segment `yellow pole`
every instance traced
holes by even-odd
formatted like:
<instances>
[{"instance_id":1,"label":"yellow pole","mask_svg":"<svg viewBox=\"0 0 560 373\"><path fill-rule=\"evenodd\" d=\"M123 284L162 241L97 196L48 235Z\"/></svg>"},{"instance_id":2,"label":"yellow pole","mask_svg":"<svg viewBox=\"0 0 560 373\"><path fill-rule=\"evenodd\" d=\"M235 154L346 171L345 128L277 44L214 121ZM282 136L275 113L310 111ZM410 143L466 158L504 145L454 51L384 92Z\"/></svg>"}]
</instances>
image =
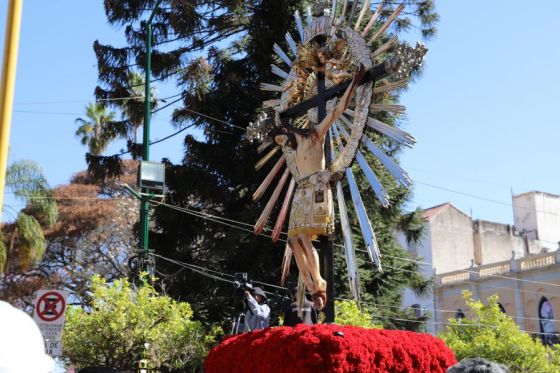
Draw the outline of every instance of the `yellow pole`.
<instances>
[{"instance_id":1,"label":"yellow pole","mask_svg":"<svg viewBox=\"0 0 560 373\"><path fill-rule=\"evenodd\" d=\"M0 213L2 210L7 162L13 102L19 41L21 18L23 0L9 0L5 38L5 43L3 61L2 78L0 90Z\"/></svg>"}]
</instances>

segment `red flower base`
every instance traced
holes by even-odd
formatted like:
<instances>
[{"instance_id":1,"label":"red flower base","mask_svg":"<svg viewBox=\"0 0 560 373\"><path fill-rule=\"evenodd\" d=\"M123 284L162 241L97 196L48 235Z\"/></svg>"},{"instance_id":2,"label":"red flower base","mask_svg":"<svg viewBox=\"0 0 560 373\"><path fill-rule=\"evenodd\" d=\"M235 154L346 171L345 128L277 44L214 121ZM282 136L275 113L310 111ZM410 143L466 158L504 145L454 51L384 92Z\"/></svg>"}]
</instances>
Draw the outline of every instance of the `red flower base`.
<instances>
[{"instance_id":1,"label":"red flower base","mask_svg":"<svg viewBox=\"0 0 560 373\"><path fill-rule=\"evenodd\" d=\"M349 326L317 324L313 326L299 325L295 327L275 327L234 336L227 338L210 352L205 363L206 373L241 372L342 372L433 373L444 373L448 367L456 363L453 352L439 339L427 334L421 334L407 331L372 329Z\"/></svg>"}]
</instances>

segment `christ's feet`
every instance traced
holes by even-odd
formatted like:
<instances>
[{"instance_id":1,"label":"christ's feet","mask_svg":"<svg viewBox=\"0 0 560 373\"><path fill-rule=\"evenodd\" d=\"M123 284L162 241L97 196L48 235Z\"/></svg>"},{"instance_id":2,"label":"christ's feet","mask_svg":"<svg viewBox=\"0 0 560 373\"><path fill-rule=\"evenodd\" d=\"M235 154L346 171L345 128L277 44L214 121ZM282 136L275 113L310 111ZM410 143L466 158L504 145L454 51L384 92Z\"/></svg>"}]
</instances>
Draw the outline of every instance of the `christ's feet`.
<instances>
[{"instance_id":1,"label":"christ's feet","mask_svg":"<svg viewBox=\"0 0 560 373\"><path fill-rule=\"evenodd\" d=\"M322 310L325 306L327 302L326 291L320 290L319 290L312 294L312 298L314 303L315 309L318 311Z\"/></svg>"}]
</instances>

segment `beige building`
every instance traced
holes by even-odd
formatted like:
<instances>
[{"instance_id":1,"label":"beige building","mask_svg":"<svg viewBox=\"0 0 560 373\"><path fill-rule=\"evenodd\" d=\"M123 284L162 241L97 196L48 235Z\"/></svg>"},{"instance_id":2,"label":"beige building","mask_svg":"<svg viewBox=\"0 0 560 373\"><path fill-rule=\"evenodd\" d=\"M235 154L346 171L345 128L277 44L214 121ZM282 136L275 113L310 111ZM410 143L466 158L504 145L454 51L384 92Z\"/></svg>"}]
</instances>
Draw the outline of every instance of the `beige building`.
<instances>
[{"instance_id":1,"label":"beige building","mask_svg":"<svg viewBox=\"0 0 560 373\"><path fill-rule=\"evenodd\" d=\"M560 327L560 252L558 249L560 238L560 196L539 192L531 192L513 196L513 210L515 226L473 219L447 202L424 211L425 234L421 243L417 245L408 245L401 239L401 244L414 256L425 262L420 266L425 276L434 278L434 285L431 293L421 297L416 296L410 289L404 292L403 306L431 313L431 319L427 325L427 331L434 334L444 330L448 319L466 314L466 306L462 296L463 290L469 289L476 298L484 301L493 294L499 294L501 308L520 325L521 329L534 334L547 341L556 340Z\"/></svg>"}]
</instances>

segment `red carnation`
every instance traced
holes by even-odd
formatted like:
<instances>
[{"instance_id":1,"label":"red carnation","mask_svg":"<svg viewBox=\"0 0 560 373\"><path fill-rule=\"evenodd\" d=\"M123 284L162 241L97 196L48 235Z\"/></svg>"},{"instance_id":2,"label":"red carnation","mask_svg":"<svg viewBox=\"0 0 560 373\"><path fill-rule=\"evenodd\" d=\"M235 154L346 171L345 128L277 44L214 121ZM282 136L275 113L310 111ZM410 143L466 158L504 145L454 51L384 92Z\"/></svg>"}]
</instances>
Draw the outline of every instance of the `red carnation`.
<instances>
[{"instance_id":1,"label":"red carnation","mask_svg":"<svg viewBox=\"0 0 560 373\"><path fill-rule=\"evenodd\" d=\"M430 335L396 330L368 329L352 326L318 324L313 326L301 325L294 327L281 327L269 328L227 338L210 352L206 360L205 369L206 373L239 372L365 372L410 373L419 372L444 373L448 367L456 363L453 352L439 339Z\"/></svg>"}]
</instances>

